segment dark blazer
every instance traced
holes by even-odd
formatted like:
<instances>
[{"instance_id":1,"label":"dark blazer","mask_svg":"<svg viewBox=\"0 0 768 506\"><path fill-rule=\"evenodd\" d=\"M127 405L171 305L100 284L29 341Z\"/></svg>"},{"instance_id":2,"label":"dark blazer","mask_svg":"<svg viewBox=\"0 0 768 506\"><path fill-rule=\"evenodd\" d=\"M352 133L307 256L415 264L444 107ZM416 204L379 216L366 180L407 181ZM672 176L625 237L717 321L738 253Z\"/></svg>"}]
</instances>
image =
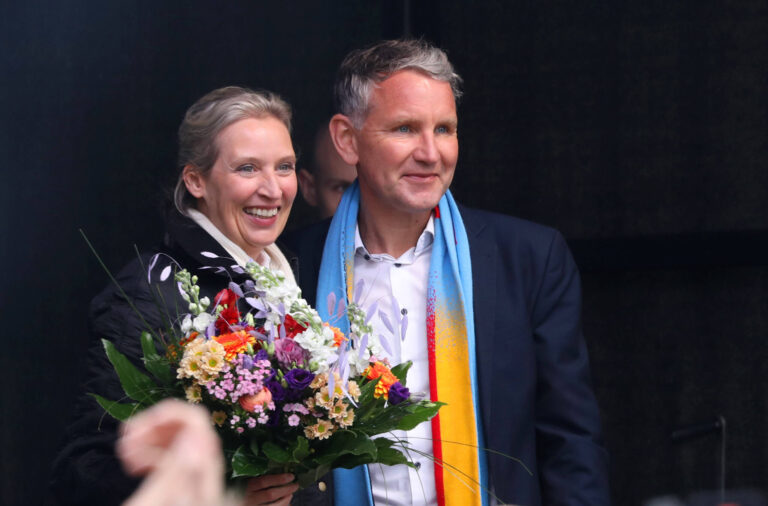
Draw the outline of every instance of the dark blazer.
<instances>
[{"instance_id":1,"label":"dark blazer","mask_svg":"<svg viewBox=\"0 0 768 506\"><path fill-rule=\"evenodd\" d=\"M555 230L513 217L460 207L469 238L473 275L474 306L480 398L486 447L520 460L533 472L532 477L517 461L488 452L487 457L491 487L501 502L522 505L609 505L607 453L602 444L599 410L590 385L588 357L581 329L581 289L577 268L562 236ZM322 251L329 222L327 221L284 238L286 245L299 256L299 282L308 301L314 303Z\"/></svg>"}]
</instances>

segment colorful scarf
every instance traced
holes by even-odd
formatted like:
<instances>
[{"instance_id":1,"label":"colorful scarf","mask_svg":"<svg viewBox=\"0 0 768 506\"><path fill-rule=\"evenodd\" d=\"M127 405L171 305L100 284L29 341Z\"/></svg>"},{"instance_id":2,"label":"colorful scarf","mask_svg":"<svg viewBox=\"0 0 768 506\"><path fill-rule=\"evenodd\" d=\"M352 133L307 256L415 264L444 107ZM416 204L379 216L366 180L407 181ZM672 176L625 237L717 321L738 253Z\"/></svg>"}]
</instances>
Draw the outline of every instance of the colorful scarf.
<instances>
[{"instance_id":1,"label":"colorful scarf","mask_svg":"<svg viewBox=\"0 0 768 506\"><path fill-rule=\"evenodd\" d=\"M447 403L432 421L434 468L438 502L440 506L488 505L487 473L484 455L480 451L483 440L479 406L474 400L478 399L475 348L472 275L468 239L459 211L451 195L448 191L441 199L435 211L435 234L430 265L427 295L427 333L429 360L430 395L432 399ZM359 186L356 182L345 193L331 223L325 244L318 282L317 299L322 300L330 293L346 293L348 301L353 299L353 272L355 250L354 243L360 196ZM334 469L335 506L373 504L367 465L352 469ZM330 316L324 304L317 304L321 317L327 320ZM342 331L348 332L348 321L338 322Z\"/></svg>"}]
</instances>

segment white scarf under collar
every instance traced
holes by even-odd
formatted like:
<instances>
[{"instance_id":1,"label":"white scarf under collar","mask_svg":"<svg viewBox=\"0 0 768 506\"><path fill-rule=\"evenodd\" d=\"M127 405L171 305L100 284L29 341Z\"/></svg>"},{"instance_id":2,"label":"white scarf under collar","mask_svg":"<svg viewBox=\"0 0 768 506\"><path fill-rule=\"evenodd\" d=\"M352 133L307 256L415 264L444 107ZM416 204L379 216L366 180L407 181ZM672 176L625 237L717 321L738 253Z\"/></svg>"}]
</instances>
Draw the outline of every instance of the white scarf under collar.
<instances>
[{"instance_id":1,"label":"white scarf under collar","mask_svg":"<svg viewBox=\"0 0 768 506\"><path fill-rule=\"evenodd\" d=\"M209 234L235 261L239 266L244 267L247 262L253 260L265 267L279 271L285 276L286 280L295 285L296 283L289 262L280 250L274 243L269 245L264 248L258 258L253 259L239 246L227 237L202 213L195 209L186 209L187 215Z\"/></svg>"}]
</instances>

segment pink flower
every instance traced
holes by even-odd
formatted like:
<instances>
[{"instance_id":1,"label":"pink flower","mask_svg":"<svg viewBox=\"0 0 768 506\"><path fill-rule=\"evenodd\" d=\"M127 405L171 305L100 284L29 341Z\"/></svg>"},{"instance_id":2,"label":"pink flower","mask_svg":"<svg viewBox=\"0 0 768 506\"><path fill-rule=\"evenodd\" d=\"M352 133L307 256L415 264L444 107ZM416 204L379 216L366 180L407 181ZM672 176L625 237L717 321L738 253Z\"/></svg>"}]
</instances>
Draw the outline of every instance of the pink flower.
<instances>
[{"instance_id":1,"label":"pink flower","mask_svg":"<svg viewBox=\"0 0 768 506\"><path fill-rule=\"evenodd\" d=\"M275 355L282 366L286 368L291 368L293 365L300 366L304 365L308 358L308 353L297 343L291 339L285 338L287 339L279 339L275 341Z\"/></svg>"},{"instance_id":2,"label":"pink flower","mask_svg":"<svg viewBox=\"0 0 768 506\"><path fill-rule=\"evenodd\" d=\"M272 400L272 393L265 387L259 392L255 394L241 396L239 399L239 403L243 409L249 412L255 412L258 406L262 406L265 404L269 404Z\"/></svg>"},{"instance_id":3,"label":"pink flower","mask_svg":"<svg viewBox=\"0 0 768 506\"><path fill-rule=\"evenodd\" d=\"M290 426L298 426L300 422L300 418L297 414L293 414L288 418L288 422Z\"/></svg>"}]
</instances>

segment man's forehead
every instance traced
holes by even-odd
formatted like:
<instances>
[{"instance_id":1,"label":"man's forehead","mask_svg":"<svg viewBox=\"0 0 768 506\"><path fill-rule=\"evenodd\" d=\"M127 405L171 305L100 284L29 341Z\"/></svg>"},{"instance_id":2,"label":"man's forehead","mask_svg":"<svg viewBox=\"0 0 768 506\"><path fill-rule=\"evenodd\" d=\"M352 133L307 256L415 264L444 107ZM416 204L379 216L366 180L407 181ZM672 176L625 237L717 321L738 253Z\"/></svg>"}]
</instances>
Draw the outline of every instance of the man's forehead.
<instances>
[{"instance_id":1,"label":"man's forehead","mask_svg":"<svg viewBox=\"0 0 768 506\"><path fill-rule=\"evenodd\" d=\"M374 85L369 102L369 112L375 109L387 109L394 115L402 114L407 116L407 110L413 108L429 107L431 109L440 109L443 114L451 114L455 116L455 99L450 83L436 79L425 73L413 70L403 70L395 73L386 79ZM403 109L400 111L394 109Z\"/></svg>"}]
</instances>

